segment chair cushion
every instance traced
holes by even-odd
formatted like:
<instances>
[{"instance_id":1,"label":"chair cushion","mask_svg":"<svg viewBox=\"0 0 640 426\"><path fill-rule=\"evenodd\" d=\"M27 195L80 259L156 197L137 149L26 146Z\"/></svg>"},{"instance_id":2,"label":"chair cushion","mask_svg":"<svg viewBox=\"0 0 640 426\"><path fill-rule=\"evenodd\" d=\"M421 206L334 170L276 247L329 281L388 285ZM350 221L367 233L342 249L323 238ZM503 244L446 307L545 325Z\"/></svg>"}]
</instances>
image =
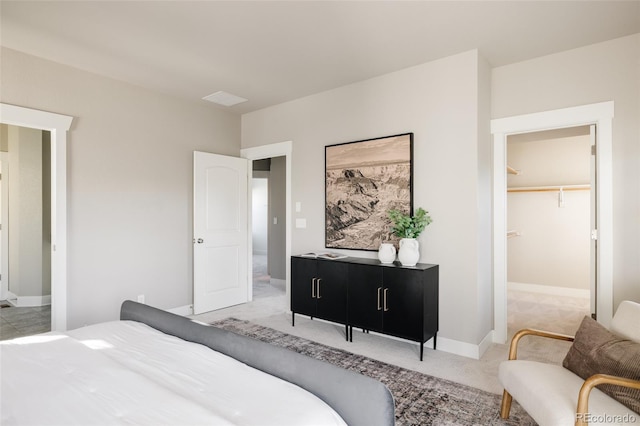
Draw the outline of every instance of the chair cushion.
<instances>
[{"instance_id":1,"label":"chair cushion","mask_svg":"<svg viewBox=\"0 0 640 426\"><path fill-rule=\"evenodd\" d=\"M599 373L640 380L640 344L630 340L617 336L588 316L585 316L576 334L575 339L563 362L563 366L584 379ZM640 390L614 385L602 385L598 387L604 392L640 414Z\"/></svg>"},{"instance_id":2,"label":"chair cushion","mask_svg":"<svg viewBox=\"0 0 640 426\"><path fill-rule=\"evenodd\" d=\"M503 386L540 426L574 426L579 391L584 381L575 374L559 365L523 360L502 361L499 367L499 380ZM593 389L589 401L590 426L601 424L607 424L611 426L611 419L638 419L629 409L597 389Z\"/></svg>"},{"instance_id":3,"label":"chair cushion","mask_svg":"<svg viewBox=\"0 0 640 426\"><path fill-rule=\"evenodd\" d=\"M640 303L633 302L628 300L620 303L612 320L610 325L609 330L618 336L623 337L636 342L640 342L640 327L637 325L640 324Z\"/></svg>"}]
</instances>

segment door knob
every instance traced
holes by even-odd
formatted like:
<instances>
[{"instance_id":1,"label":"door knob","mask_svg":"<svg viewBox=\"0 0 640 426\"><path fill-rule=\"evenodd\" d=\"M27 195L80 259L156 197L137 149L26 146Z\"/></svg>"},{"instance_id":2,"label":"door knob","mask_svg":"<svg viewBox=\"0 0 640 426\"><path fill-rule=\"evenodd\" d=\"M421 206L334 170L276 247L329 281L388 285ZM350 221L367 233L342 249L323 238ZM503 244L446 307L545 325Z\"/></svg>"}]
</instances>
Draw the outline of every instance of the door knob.
<instances>
[{"instance_id":1,"label":"door knob","mask_svg":"<svg viewBox=\"0 0 640 426\"><path fill-rule=\"evenodd\" d=\"M198 244L201 244L205 241L201 238L198 238L197 241Z\"/></svg>"}]
</instances>

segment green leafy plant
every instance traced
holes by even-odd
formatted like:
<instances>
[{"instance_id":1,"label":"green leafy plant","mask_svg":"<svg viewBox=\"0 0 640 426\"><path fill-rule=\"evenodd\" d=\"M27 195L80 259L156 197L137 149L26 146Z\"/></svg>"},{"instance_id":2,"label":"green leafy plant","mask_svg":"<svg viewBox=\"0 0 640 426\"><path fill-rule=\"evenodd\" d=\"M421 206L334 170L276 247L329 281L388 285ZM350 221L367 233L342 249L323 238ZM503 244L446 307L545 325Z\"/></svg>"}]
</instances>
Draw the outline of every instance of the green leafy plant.
<instances>
[{"instance_id":1,"label":"green leafy plant","mask_svg":"<svg viewBox=\"0 0 640 426\"><path fill-rule=\"evenodd\" d=\"M415 214L412 217L400 211L395 209L388 211L388 215L394 224L392 231L395 235L401 238L417 238L424 229L428 225L432 222L432 220L427 211L422 208L418 208Z\"/></svg>"}]
</instances>

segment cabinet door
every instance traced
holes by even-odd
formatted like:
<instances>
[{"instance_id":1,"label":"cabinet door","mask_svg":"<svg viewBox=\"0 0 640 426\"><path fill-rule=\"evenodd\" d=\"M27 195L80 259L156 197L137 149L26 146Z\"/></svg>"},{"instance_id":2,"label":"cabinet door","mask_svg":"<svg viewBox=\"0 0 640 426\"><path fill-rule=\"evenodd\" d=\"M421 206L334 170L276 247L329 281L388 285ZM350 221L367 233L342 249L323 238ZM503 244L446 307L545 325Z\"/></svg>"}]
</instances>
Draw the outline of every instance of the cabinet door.
<instances>
[{"instance_id":1,"label":"cabinet door","mask_svg":"<svg viewBox=\"0 0 640 426\"><path fill-rule=\"evenodd\" d=\"M423 334L423 274L421 270L415 270L395 268L385 268L383 273L384 279L383 304L383 331L394 336L421 341Z\"/></svg>"},{"instance_id":2,"label":"cabinet door","mask_svg":"<svg viewBox=\"0 0 640 426\"><path fill-rule=\"evenodd\" d=\"M317 276L317 263L316 259L295 258L291 257L291 308L293 312L312 316L316 316L316 306L315 289L313 288L314 280Z\"/></svg>"},{"instance_id":3,"label":"cabinet door","mask_svg":"<svg viewBox=\"0 0 640 426\"><path fill-rule=\"evenodd\" d=\"M348 264L329 260L318 260L317 265L316 298L317 302L317 316L324 319L342 323L346 323L347 317L347 276Z\"/></svg>"},{"instance_id":4,"label":"cabinet door","mask_svg":"<svg viewBox=\"0 0 640 426\"><path fill-rule=\"evenodd\" d=\"M374 331L382 331L382 310L383 280L382 268L375 266L355 264L349 265L349 276L348 297L349 309L348 313L349 317L349 325L356 327Z\"/></svg>"}]
</instances>

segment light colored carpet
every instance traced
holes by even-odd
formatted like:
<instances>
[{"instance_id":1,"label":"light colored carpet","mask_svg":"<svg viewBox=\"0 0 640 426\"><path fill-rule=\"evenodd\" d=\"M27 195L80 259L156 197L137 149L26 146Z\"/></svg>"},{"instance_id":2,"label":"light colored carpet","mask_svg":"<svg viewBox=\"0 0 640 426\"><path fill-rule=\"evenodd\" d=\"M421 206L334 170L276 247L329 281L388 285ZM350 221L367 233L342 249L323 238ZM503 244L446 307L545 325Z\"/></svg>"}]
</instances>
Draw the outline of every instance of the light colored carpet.
<instances>
[{"instance_id":1,"label":"light colored carpet","mask_svg":"<svg viewBox=\"0 0 640 426\"><path fill-rule=\"evenodd\" d=\"M590 315L590 306L588 298L570 297L518 291L508 291L508 341L519 330L525 328L531 328L571 335L575 334L584 316ZM531 336L523 339L519 345L519 357L526 357L525 359L561 364L572 343Z\"/></svg>"}]
</instances>

